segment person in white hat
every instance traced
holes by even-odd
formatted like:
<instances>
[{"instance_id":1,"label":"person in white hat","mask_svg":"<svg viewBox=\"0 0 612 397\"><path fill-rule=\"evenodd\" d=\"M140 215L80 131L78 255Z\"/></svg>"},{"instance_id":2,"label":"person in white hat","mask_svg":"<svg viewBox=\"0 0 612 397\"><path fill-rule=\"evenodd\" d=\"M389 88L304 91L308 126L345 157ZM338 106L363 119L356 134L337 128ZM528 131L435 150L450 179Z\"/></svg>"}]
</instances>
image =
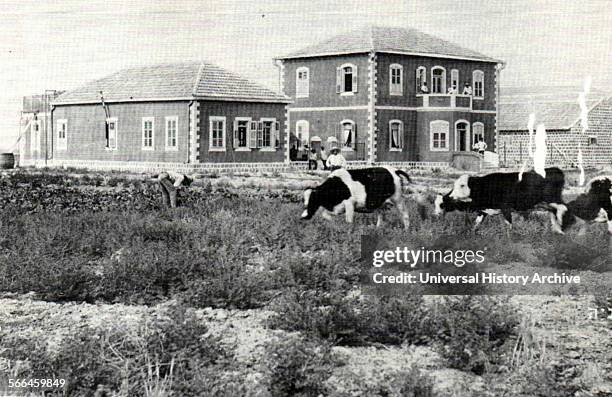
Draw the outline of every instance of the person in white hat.
<instances>
[{"instance_id":1,"label":"person in white hat","mask_svg":"<svg viewBox=\"0 0 612 397\"><path fill-rule=\"evenodd\" d=\"M330 150L331 153L328 158L326 164L328 168L332 171L341 168L346 168L347 164L346 159L340 154L340 150L337 146L333 146Z\"/></svg>"}]
</instances>

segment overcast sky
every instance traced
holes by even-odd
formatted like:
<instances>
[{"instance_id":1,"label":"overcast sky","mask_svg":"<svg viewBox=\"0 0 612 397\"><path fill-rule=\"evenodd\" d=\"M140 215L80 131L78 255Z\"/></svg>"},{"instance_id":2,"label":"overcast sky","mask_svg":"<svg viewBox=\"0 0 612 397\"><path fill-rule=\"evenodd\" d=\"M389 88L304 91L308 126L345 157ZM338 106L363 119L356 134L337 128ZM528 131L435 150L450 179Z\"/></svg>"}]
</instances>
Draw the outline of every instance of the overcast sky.
<instances>
[{"instance_id":1,"label":"overcast sky","mask_svg":"<svg viewBox=\"0 0 612 397\"><path fill-rule=\"evenodd\" d=\"M506 61L508 66L502 73L501 85L579 85L587 75L592 75L594 87L606 90L612 86L612 0L521 0L517 1L491 0L277 0L156 1L152 0L63 0L52 1L30 0L0 0L0 149L12 146L17 131L22 96L40 93L47 89L70 89L128 66L198 59L210 61L275 89L278 85L278 72L272 61L273 57L367 24L411 27Z\"/></svg>"}]
</instances>

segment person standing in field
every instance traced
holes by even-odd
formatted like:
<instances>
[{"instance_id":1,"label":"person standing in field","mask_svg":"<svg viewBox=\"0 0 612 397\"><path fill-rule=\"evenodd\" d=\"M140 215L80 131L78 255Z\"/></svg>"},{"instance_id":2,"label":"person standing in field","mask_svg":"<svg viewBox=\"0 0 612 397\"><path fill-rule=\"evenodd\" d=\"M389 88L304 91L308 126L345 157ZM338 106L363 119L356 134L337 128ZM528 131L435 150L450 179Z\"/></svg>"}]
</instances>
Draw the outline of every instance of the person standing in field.
<instances>
[{"instance_id":1,"label":"person standing in field","mask_svg":"<svg viewBox=\"0 0 612 397\"><path fill-rule=\"evenodd\" d=\"M180 189L190 186L194 179L194 177L172 171L165 171L158 175L158 182L160 185L162 193L162 198L163 202L167 207L176 208L177 206L177 194Z\"/></svg>"},{"instance_id":2,"label":"person standing in field","mask_svg":"<svg viewBox=\"0 0 612 397\"><path fill-rule=\"evenodd\" d=\"M346 160L342 154L340 154L340 150L338 147L334 147L331 149L331 153L327 160L326 164L328 168L332 171L342 168L346 168L347 165Z\"/></svg>"}]
</instances>

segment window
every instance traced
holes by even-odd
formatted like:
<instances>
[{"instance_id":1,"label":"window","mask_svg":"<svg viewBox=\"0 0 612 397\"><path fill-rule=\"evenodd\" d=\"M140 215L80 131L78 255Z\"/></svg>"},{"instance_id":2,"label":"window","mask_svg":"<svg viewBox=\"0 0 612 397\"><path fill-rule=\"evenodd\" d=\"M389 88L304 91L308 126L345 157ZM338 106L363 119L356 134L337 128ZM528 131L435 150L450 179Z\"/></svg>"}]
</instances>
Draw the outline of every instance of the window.
<instances>
[{"instance_id":1,"label":"window","mask_svg":"<svg viewBox=\"0 0 612 397\"><path fill-rule=\"evenodd\" d=\"M262 128L261 141L258 147L265 148L275 147L274 140L274 121L262 121Z\"/></svg>"},{"instance_id":2,"label":"window","mask_svg":"<svg viewBox=\"0 0 612 397\"><path fill-rule=\"evenodd\" d=\"M448 145L449 127L449 122L441 120L430 121L430 151L448 151L449 149Z\"/></svg>"},{"instance_id":3,"label":"window","mask_svg":"<svg viewBox=\"0 0 612 397\"><path fill-rule=\"evenodd\" d=\"M309 145L309 122L305 120L300 120L296 122L296 136L298 141L297 144L297 148L299 149L306 145Z\"/></svg>"},{"instance_id":4,"label":"window","mask_svg":"<svg viewBox=\"0 0 612 397\"><path fill-rule=\"evenodd\" d=\"M249 151L249 139L251 118L243 117L237 117L234 121L234 148L238 151Z\"/></svg>"},{"instance_id":5,"label":"window","mask_svg":"<svg viewBox=\"0 0 612 397\"><path fill-rule=\"evenodd\" d=\"M280 123L274 118L263 118L259 121L255 121L248 118L237 118L234 138L235 146L238 151L249 149L255 149L259 148L263 151L273 151L280 146Z\"/></svg>"},{"instance_id":6,"label":"window","mask_svg":"<svg viewBox=\"0 0 612 397\"><path fill-rule=\"evenodd\" d=\"M444 68L440 66L433 67L431 72L432 76L431 81L432 81L431 92L434 93L446 93L446 72Z\"/></svg>"},{"instance_id":7,"label":"window","mask_svg":"<svg viewBox=\"0 0 612 397\"><path fill-rule=\"evenodd\" d=\"M57 139L57 149L60 150L67 150L67 120L63 119L57 121L57 130L58 134Z\"/></svg>"},{"instance_id":8,"label":"window","mask_svg":"<svg viewBox=\"0 0 612 397\"><path fill-rule=\"evenodd\" d=\"M178 150L178 116L170 116L165 118L166 138L166 144L165 146L166 150Z\"/></svg>"},{"instance_id":9,"label":"window","mask_svg":"<svg viewBox=\"0 0 612 397\"><path fill-rule=\"evenodd\" d=\"M459 88L459 71L456 69L452 69L451 72L451 88L455 91L453 92L458 92Z\"/></svg>"},{"instance_id":10,"label":"window","mask_svg":"<svg viewBox=\"0 0 612 397\"><path fill-rule=\"evenodd\" d=\"M422 66L421 66L416 69L416 91L417 93L421 92L421 86L425 83L427 82L426 75L426 68Z\"/></svg>"},{"instance_id":11,"label":"window","mask_svg":"<svg viewBox=\"0 0 612 397\"><path fill-rule=\"evenodd\" d=\"M108 118L106 121L106 148L110 150L116 150L118 145L118 123L117 118Z\"/></svg>"},{"instance_id":12,"label":"window","mask_svg":"<svg viewBox=\"0 0 612 397\"><path fill-rule=\"evenodd\" d=\"M226 117L211 116L209 119L209 151L225 151L226 148L225 144L226 124Z\"/></svg>"},{"instance_id":13,"label":"window","mask_svg":"<svg viewBox=\"0 0 612 397\"><path fill-rule=\"evenodd\" d=\"M356 146L356 124L351 120L342 120L338 126L339 130L337 134L337 138L340 143L342 150L353 150Z\"/></svg>"},{"instance_id":14,"label":"window","mask_svg":"<svg viewBox=\"0 0 612 397\"><path fill-rule=\"evenodd\" d=\"M154 150L154 117L146 117L142 119L142 150Z\"/></svg>"},{"instance_id":15,"label":"window","mask_svg":"<svg viewBox=\"0 0 612 397\"><path fill-rule=\"evenodd\" d=\"M481 70L477 70L473 72L473 93L475 98L480 98L481 100L484 96L484 74Z\"/></svg>"},{"instance_id":16,"label":"window","mask_svg":"<svg viewBox=\"0 0 612 397\"><path fill-rule=\"evenodd\" d=\"M593 135L592 135L588 137L588 144L591 145L597 145L597 136Z\"/></svg>"},{"instance_id":17,"label":"window","mask_svg":"<svg viewBox=\"0 0 612 397\"><path fill-rule=\"evenodd\" d=\"M390 95L403 95L403 67L398 64L392 64L390 67Z\"/></svg>"},{"instance_id":18,"label":"window","mask_svg":"<svg viewBox=\"0 0 612 397\"><path fill-rule=\"evenodd\" d=\"M357 91L358 80L357 75L357 66L350 64L345 64L338 68L337 67L336 84L336 89L337 93L345 94L358 92Z\"/></svg>"},{"instance_id":19,"label":"window","mask_svg":"<svg viewBox=\"0 0 612 397\"><path fill-rule=\"evenodd\" d=\"M401 151L403 148L403 125L402 121L398 120L391 120L389 123L389 133L390 151Z\"/></svg>"},{"instance_id":20,"label":"window","mask_svg":"<svg viewBox=\"0 0 612 397\"><path fill-rule=\"evenodd\" d=\"M472 145L473 145L480 141L485 141L484 126L484 124L480 122L475 122L472 127L473 131L473 138Z\"/></svg>"},{"instance_id":21,"label":"window","mask_svg":"<svg viewBox=\"0 0 612 397\"><path fill-rule=\"evenodd\" d=\"M296 70L296 98L305 98L309 96L309 69L305 67L301 67Z\"/></svg>"}]
</instances>

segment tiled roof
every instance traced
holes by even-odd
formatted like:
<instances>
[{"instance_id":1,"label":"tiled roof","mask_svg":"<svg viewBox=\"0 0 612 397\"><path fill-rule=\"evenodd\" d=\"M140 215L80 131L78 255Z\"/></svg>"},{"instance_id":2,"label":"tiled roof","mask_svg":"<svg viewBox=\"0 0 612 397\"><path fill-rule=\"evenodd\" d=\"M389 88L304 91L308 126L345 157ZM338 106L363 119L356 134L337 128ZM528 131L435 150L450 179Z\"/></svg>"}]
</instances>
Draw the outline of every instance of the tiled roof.
<instances>
[{"instance_id":1,"label":"tiled roof","mask_svg":"<svg viewBox=\"0 0 612 397\"><path fill-rule=\"evenodd\" d=\"M502 131L514 131L527 130L527 124L530 113L534 113L536 117L536 125L543 123L547 130L559 130L570 129L578 122L581 111L578 101L578 96L582 90L580 87L536 87L527 89L517 88L500 89L500 95L498 129ZM607 96L602 91L592 90L587 96L587 107L591 109Z\"/></svg>"},{"instance_id":2,"label":"tiled roof","mask_svg":"<svg viewBox=\"0 0 612 397\"><path fill-rule=\"evenodd\" d=\"M434 56L445 56L478 60L490 62L501 62L501 61L484 55L478 52L464 48L452 43L410 28L370 26L344 34L338 35L317 44L306 47L300 50L278 58L283 59L299 58L347 53L357 53L374 51L379 52L401 52L421 54L430 54Z\"/></svg>"},{"instance_id":3,"label":"tiled roof","mask_svg":"<svg viewBox=\"0 0 612 397\"><path fill-rule=\"evenodd\" d=\"M198 62L182 62L184 63L165 64L125 69L98 80L92 81L55 99L54 104L73 103L95 103L100 102L100 90L106 102L140 101L172 99L213 98L234 100L257 101L288 102L288 98L214 65Z\"/></svg>"}]
</instances>

